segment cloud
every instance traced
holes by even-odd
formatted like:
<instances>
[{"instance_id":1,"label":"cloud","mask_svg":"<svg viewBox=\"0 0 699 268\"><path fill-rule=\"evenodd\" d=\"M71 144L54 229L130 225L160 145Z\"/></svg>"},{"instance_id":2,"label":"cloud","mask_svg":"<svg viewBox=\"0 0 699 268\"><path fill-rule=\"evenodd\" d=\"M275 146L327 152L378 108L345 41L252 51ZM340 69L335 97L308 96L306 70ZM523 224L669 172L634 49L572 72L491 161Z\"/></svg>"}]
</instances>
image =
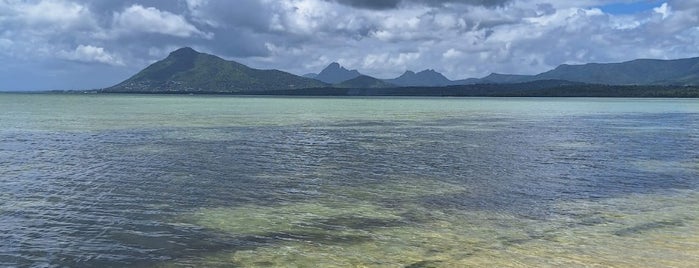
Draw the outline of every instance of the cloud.
<instances>
[{"instance_id":1,"label":"cloud","mask_svg":"<svg viewBox=\"0 0 699 268\"><path fill-rule=\"evenodd\" d=\"M0 38L0 48L2 49L6 49L11 47L14 43L13 41L8 39Z\"/></svg>"},{"instance_id":2,"label":"cloud","mask_svg":"<svg viewBox=\"0 0 699 268\"><path fill-rule=\"evenodd\" d=\"M456 59L461 58L464 54L464 53L458 50L451 48L450 49L443 53L442 56L443 58L448 59Z\"/></svg>"},{"instance_id":3,"label":"cloud","mask_svg":"<svg viewBox=\"0 0 699 268\"><path fill-rule=\"evenodd\" d=\"M657 7L652 10L657 13L662 15L662 19L666 19L670 14L671 11L667 3L663 3L660 7Z\"/></svg>"},{"instance_id":4,"label":"cloud","mask_svg":"<svg viewBox=\"0 0 699 268\"><path fill-rule=\"evenodd\" d=\"M162 11L153 7L145 7L135 4L120 12L114 13L113 20L113 26L116 32L123 34L146 33L154 33L174 36L179 37L187 37L198 36L208 38L212 37L212 33L204 33L188 22L183 16L174 14L166 11Z\"/></svg>"},{"instance_id":5,"label":"cloud","mask_svg":"<svg viewBox=\"0 0 699 268\"><path fill-rule=\"evenodd\" d=\"M397 8L401 1L402 0L344 0L328 0L333 1L341 4L359 8L375 9L379 10L392 9Z\"/></svg>"},{"instance_id":6,"label":"cloud","mask_svg":"<svg viewBox=\"0 0 699 268\"><path fill-rule=\"evenodd\" d=\"M84 24L91 20L92 15L89 9L84 5L72 2L55 0L45 0L36 2L20 2L14 5L8 4L13 2L6 2L5 4L14 15L16 19L25 23L38 26L56 26L63 27L74 26L78 24Z\"/></svg>"},{"instance_id":7,"label":"cloud","mask_svg":"<svg viewBox=\"0 0 699 268\"><path fill-rule=\"evenodd\" d=\"M460 4L478 6L486 6L490 7L499 6L511 1L509 0L325 0L327 1L331 1L350 6L360 8L379 10L395 9L400 7L403 5L415 5L438 6L446 4Z\"/></svg>"},{"instance_id":8,"label":"cloud","mask_svg":"<svg viewBox=\"0 0 699 268\"><path fill-rule=\"evenodd\" d=\"M250 28L259 31L268 31L271 17L275 12L273 8L279 5L281 1L240 0L233 1L207 0L187 0L186 3L189 12L195 21L217 28Z\"/></svg>"},{"instance_id":9,"label":"cloud","mask_svg":"<svg viewBox=\"0 0 699 268\"><path fill-rule=\"evenodd\" d=\"M76 50L68 51L60 51L57 55L61 58L73 61L88 63L99 63L117 66L123 66L124 62L117 56L111 54L107 52L104 48L88 45L80 45L74 49Z\"/></svg>"}]
</instances>

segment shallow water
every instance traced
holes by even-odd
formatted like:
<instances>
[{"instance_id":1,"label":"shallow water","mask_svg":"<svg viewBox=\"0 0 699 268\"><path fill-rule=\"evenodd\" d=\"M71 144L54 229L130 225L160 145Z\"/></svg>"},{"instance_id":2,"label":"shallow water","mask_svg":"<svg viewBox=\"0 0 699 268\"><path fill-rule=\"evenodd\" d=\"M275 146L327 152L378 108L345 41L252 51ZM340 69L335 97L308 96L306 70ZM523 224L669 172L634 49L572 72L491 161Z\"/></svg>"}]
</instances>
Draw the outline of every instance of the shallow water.
<instances>
[{"instance_id":1,"label":"shallow water","mask_svg":"<svg viewBox=\"0 0 699 268\"><path fill-rule=\"evenodd\" d=\"M140 266L184 267L195 266L440 267L485 266L508 267L639 267L691 267L699 263L699 102L694 100L652 99L365 98L274 98L171 96L0 94L0 266L58 266L81 267Z\"/></svg>"}]
</instances>

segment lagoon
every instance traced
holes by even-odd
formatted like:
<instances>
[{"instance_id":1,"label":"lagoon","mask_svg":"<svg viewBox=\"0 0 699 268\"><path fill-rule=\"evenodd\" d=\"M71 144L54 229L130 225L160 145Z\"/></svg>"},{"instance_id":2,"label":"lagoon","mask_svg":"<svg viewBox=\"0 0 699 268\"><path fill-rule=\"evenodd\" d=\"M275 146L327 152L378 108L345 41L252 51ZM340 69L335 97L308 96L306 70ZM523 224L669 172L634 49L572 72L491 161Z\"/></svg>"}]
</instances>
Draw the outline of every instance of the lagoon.
<instances>
[{"instance_id":1,"label":"lagoon","mask_svg":"<svg viewBox=\"0 0 699 268\"><path fill-rule=\"evenodd\" d=\"M699 103L696 99L514 98L313 98L80 94L0 94L0 266L99 267L201 267L310 267L457 267L472 266L523 267L656 266L691 267L699 262Z\"/></svg>"}]
</instances>

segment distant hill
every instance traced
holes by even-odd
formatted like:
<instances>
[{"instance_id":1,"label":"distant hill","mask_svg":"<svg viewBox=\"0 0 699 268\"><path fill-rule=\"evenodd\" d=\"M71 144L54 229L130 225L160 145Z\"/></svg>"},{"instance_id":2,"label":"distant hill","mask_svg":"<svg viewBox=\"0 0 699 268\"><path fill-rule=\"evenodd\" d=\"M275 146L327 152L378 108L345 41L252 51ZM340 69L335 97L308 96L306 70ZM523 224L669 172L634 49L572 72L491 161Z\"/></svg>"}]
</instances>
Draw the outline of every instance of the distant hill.
<instances>
[{"instance_id":1,"label":"distant hill","mask_svg":"<svg viewBox=\"0 0 699 268\"><path fill-rule=\"evenodd\" d=\"M385 88L396 87L396 85L389 83L379 79L364 75L333 85L334 87L341 88Z\"/></svg>"},{"instance_id":2,"label":"distant hill","mask_svg":"<svg viewBox=\"0 0 699 268\"><path fill-rule=\"evenodd\" d=\"M580 65L571 65L563 64L552 70L535 75L521 75L493 74L477 80L471 80L472 83L516 83L541 80L564 80L591 84L614 85L699 85L699 58L686 58L688 59L666 60L642 59L618 63L592 63Z\"/></svg>"},{"instance_id":3,"label":"distant hill","mask_svg":"<svg viewBox=\"0 0 699 268\"><path fill-rule=\"evenodd\" d=\"M695 79L699 73L699 58L687 58L689 59L669 60L662 60L642 59L619 63L615 63L603 64L593 63L581 65L562 65L550 71L535 76L536 80L547 79L560 79L595 84L624 85L676 84L691 83L696 83Z\"/></svg>"},{"instance_id":4,"label":"distant hill","mask_svg":"<svg viewBox=\"0 0 699 268\"><path fill-rule=\"evenodd\" d=\"M339 63L334 62L329 65L316 76L314 78L320 81L330 84L335 84L343 82L352 79L356 78L363 75L356 70L349 70L341 66Z\"/></svg>"},{"instance_id":5,"label":"distant hill","mask_svg":"<svg viewBox=\"0 0 699 268\"><path fill-rule=\"evenodd\" d=\"M688 74L684 76L676 77L672 79L669 81L658 81L654 84L664 85L662 84L669 85L699 85L699 72L695 72L697 73Z\"/></svg>"},{"instance_id":6,"label":"distant hill","mask_svg":"<svg viewBox=\"0 0 699 268\"><path fill-rule=\"evenodd\" d=\"M443 86L454 85L455 83L447 78L442 74L431 69L429 69L416 73L412 71L407 71L399 77L392 79L385 79L384 81L395 85L402 86L410 87L419 86Z\"/></svg>"},{"instance_id":7,"label":"distant hill","mask_svg":"<svg viewBox=\"0 0 699 268\"><path fill-rule=\"evenodd\" d=\"M453 81L454 85L470 85L475 84L482 83L481 79L477 78L466 78L468 79L455 80Z\"/></svg>"},{"instance_id":8,"label":"distant hill","mask_svg":"<svg viewBox=\"0 0 699 268\"><path fill-rule=\"evenodd\" d=\"M532 76L524 75L501 74L500 74L496 73L492 73L484 78L479 79L479 83L517 83L530 81L537 80L547 80L545 79L532 79L531 80Z\"/></svg>"},{"instance_id":9,"label":"distant hill","mask_svg":"<svg viewBox=\"0 0 699 268\"><path fill-rule=\"evenodd\" d=\"M254 69L233 61L228 61L213 55L198 52L190 48L182 48L170 53L168 57L149 66L132 77L112 87L101 90L107 92L203 92L214 93L251 92L273 90L284 90L323 87L328 85L316 80L302 77L276 70L264 70Z\"/></svg>"}]
</instances>

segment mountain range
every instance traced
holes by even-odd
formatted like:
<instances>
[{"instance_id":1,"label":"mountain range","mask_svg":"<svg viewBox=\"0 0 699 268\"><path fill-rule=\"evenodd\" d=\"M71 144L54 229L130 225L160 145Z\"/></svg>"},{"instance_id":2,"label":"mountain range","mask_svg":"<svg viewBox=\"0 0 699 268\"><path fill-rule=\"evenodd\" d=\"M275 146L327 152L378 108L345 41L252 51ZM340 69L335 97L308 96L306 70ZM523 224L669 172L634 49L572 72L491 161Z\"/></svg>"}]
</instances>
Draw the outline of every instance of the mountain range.
<instances>
[{"instance_id":1,"label":"mountain range","mask_svg":"<svg viewBox=\"0 0 699 268\"><path fill-rule=\"evenodd\" d=\"M699 57L692 58L673 60L642 59L619 63L602 64L592 63L581 65L561 65L553 70L539 74L529 78L530 81L546 79L558 79L595 84L620 85L647 85L651 84L664 85L695 85L699 84Z\"/></svg>"},{"instance_id":2,"label":"mountain range","mask_svg":"<svg viewBox=\"0 0 699 268\"><path fill-rule=\"evenodd\" d=\"M603 85L699 85L699 57L673 60L641 59L618 63L609 63L605 64L591 63L580 65L573 65L563 64L552 70L535 75L518 75L498 74L494 73L486 77L469 82L474 83L518 83L552 79Z\"/></svg>"},{"instance_id":3,"label":"mountain range","mask_svg":"<svg viewBox=\"0 0 699 268\"><path fill-rule=\"evenodd\" d=\"M619 63L609 63L605 64L593 63L578 65L563 64L552 70L535 75L525 75L492 73L482 78L471 78L460 80L450 80L440 73L432 69L424 70L416 73L412 71L406 71L399 77L391 79L381 79L386 83L401 87L438 87L456 85L479 84L497 84L520 83L544 80L561 80L591 84L612 85L699 85L699 58L667 60L642 59ZM337 63L332 63L317 75L313 74L306 76L331 84L337 84L364 75L355 70L348 70Z\"/></svg>"},{"instance_id":4,"label":"mountain range","mask_svg":"<svg viewBox=\"0 0 699 268\"><path fill-rule=\"evenodd\" d=\"M197 52L191 48L185 47L172 52L164 59L154 63L130 78L114 86L100 90L106 92L124 92L145 93L166 92L249 93L272 91L288 91L317 88L390 88L413 87L444 87L461 85L530 83L540 81L566 81L578 84L590 84L620 86L634 85L643 86L678 86L699 85L699 57L673 60L664 60L642 59L619 63L571 65L563 64L552 70L535 75L491 74L485 77L452 81L437 71L430 69L418 72L406 71L401 76L391 79L380 79L365 75L356 70L349 70L336 63L332 63L319 73L300 76L277 70L265 70L255 69L233 61L229 61L213 55Z\"/></svg>"}]
</instances>

